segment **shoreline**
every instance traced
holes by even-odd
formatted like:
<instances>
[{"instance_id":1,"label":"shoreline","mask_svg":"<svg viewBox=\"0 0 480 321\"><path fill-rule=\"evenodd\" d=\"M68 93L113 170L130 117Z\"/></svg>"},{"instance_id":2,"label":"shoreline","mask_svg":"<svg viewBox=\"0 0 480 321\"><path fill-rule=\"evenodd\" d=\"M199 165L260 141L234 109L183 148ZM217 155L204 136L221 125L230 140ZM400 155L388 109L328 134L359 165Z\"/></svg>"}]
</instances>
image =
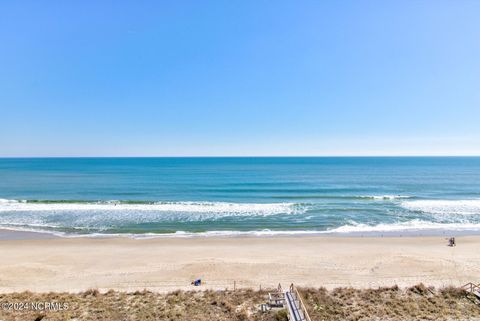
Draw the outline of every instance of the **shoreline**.
<instances>
[{"instance_id":1,"label":"shoreline","mask_svg":"<svg viewBox=\"0 0 480 321\"><path fill-rule=\"evenodd\" d=\"M35 292L78 292L93 288L106 292L110 289L122 291L133 291L146 289L157 292L167 292L175 290L233 289L234 283L237 288L274 288L278 283L287 284L293 283L307 287L348 287L365 288L396 285L404 287L422 283L438 287L451 285L458 286L477 279L480 274L480 254L478 250L480 236L457 236L457 247L448 247L445 238L440 236L416 237L332 237L326 236L280 237L269 237L147 238L143 239L121 238L33 238L0 240L0 252L2 256L0 263L0 292L30 291ZM191 287L190 282L197 278L202 278L204 284L200 287Z\"/></svg>"},{"instance_id":2,"label":"shoreline","mask_svg":"<svg viewBox=\"0 0 480 321\"><path fill-rule=\"evenodd\" d=\"M311 237L342 238L377 238L428 237L441 237L480 236L480 231L476 230L414 230L392 231L352 232L343 232L311 231L307 230L303 231L288 230L282 231L270 230L248 231L237 231L233 230L219 231L195 232L188 232L180 231L173 233L140 233L136 234L128 233L106 234L99 233L83 234L71 234L53 231L37 231L26 229L21 229L0 227L0 241L11 240L59 239L110 239L123 238L143 240L144 239L169 239L224 238L284 238L288 237L297 238Z\"/></svg>"}]
</instances>

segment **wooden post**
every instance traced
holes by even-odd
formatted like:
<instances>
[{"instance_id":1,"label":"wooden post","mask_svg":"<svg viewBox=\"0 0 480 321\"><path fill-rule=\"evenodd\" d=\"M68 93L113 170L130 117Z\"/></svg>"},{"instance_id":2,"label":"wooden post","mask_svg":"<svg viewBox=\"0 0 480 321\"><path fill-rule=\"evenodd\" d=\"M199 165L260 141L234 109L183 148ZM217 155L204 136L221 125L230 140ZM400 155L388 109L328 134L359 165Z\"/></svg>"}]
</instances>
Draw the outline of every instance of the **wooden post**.
<instances>
[{"instance_id":1,"label":"wooden post","mask_svg":"<svg viewBox=\"0 0 480 321\"><path fill-rule=\"evenodd\" d=\"M261 291L262 290L261 283L259 286L259 290Z\"/></svg>"},{"instance_id":2,"label":"wooden post","mask_svg":"<svg viewBox=\"0 0 480 321\"><path fill-rule=\"evenodd\" d=\"M234 279L234 292L236 289L236 281Z\"/></svg>"}]
</instances>

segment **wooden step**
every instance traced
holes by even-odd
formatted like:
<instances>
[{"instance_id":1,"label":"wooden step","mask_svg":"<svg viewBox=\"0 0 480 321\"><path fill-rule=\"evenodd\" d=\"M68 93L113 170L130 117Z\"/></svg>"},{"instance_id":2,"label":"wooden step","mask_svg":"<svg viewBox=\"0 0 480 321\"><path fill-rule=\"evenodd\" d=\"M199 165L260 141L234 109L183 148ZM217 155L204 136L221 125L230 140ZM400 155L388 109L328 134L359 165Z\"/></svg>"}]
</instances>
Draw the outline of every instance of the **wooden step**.
<instances>
[{"instance_id":1,"label":"wooden step","mask_svg":"<svg viewBox=\"0 0 480 321\"><path fill-rule=\"evenodd\" d=\"M472 293L479 299L480 299L480 290L476 290L471 292Z\"/></svg>"}]
</instances>

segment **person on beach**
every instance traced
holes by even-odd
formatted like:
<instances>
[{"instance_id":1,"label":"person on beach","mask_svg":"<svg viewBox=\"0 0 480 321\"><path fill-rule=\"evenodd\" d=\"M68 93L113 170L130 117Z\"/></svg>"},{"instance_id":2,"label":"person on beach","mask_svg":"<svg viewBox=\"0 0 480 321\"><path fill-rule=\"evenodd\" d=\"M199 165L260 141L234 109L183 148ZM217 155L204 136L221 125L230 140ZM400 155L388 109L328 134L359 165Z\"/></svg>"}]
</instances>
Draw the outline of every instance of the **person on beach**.
<instances>
[{"instance_id":1,"label":"person on beach","mask_svg":"<svg viewBox=\"0 0 480 321\"><path fill-rule=\"evenodd\" d=\"M456 246L455 237L451 237L450 239L449 237L449 242L448 246L452 247Z\"/></svg>"}]
</instances>

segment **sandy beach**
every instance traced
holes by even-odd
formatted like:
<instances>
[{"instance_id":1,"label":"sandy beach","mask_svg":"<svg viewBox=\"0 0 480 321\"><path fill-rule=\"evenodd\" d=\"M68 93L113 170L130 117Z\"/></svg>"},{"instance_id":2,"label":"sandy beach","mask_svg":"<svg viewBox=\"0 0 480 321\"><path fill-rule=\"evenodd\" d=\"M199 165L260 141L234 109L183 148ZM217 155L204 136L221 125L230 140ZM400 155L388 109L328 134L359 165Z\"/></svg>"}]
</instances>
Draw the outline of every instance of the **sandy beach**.
<instances>
[{"instance_id":1,"label":"sandy beach","mask_svg":"<svg viewBox=\"0 0 480 321\"><path fill-rule=\"evenodd\" d=\"M205 283L199 289L232 289L235 283L237 287L263 288L276 286L279 282L286 285L292 282L302 286L334 288L339 286L372 287L395 285L408 286L421 282L438 287L448 285L459 286L470 281L478 281L480 270L479 236L457 237L457 247L448 247L444 237L379 237L371 238L351 237L283 237L261 238L168 238L142 239L116 238L105 239L95 238L32 238L0 240L0 292L8 292L29 290L37 292L60 291L74 292L94 288L104 291L111 289L131 291L145 289L162 292L178 289L193 289L189 281L200 277Z\"/></svg>"}]
</instances>

